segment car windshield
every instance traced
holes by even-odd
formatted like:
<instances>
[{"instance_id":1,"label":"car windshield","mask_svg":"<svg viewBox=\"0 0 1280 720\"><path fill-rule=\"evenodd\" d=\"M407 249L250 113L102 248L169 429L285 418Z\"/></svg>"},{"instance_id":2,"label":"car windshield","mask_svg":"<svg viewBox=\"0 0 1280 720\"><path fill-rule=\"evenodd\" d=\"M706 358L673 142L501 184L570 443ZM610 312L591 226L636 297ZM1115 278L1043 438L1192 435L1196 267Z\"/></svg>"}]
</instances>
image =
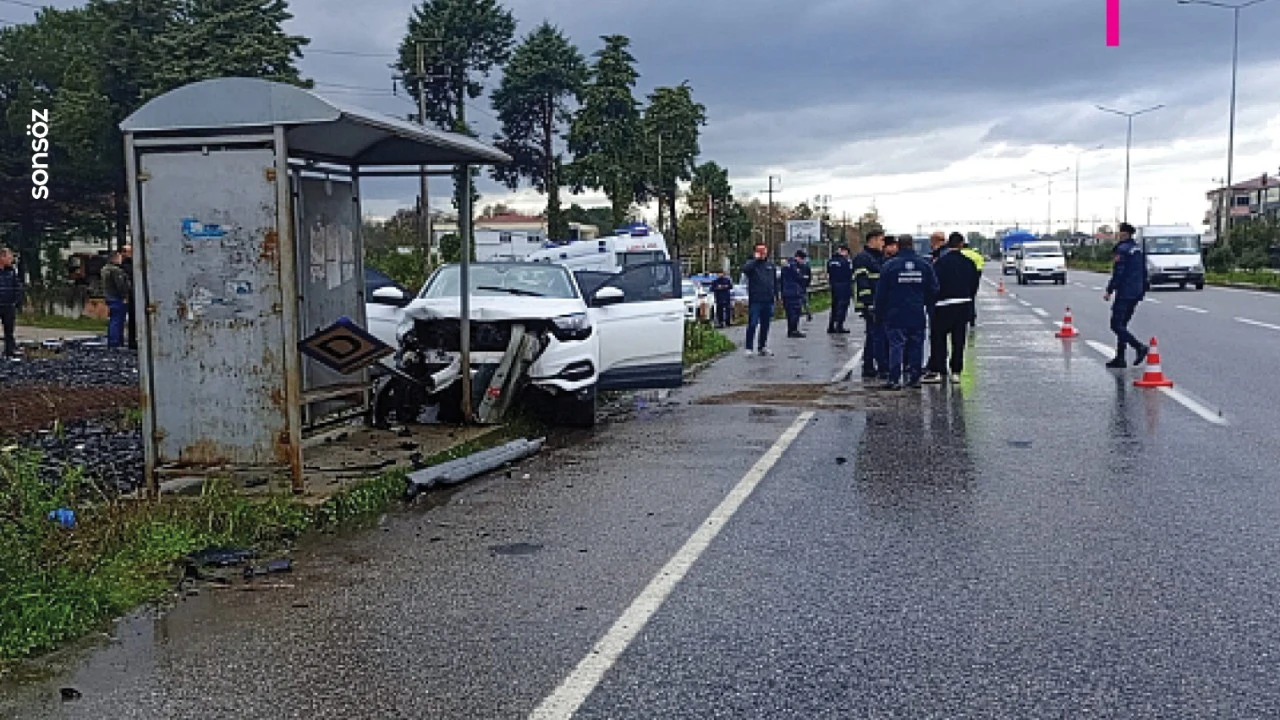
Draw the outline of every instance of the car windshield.
<instances>
[{"instance_id":1,"label":"car windshield","mask_svg":"<svg viewBox=\"0 0 1280 720\"><path fill-rule=\"evenodd\" d=\"M1146 252L1150 255L1171 255L1200 254L1200 239L1196 236L1174 236L1172 237L1155 237L1146 239Z\"/></svg>"},{"instance_id":2,"label":"car windshield","mask_svg":"<svg viewBox=\"0 0 1280 720\"><path fill-rule=\"evenodd\" d=\"M697 297L697 287L691 282L685 281L687 282L682 283L682 293L684 297Z\"/></svg>"},{"instance_id":3,"label":"car windshield","mask_svg":"<svg viewBox=\"0 0 1280 720\"><path fill-rule=\"evenodd\" d=\"M479 263L471 265L469 279L471 296L488 297L536 297L562 299L578 298L578 293L567 269L559 265L524 263ZM440 269L431 279L421 294L421 298L439 298L458 297L460 293L460 266L452 265Z\"/></svg>"}]
</instances>

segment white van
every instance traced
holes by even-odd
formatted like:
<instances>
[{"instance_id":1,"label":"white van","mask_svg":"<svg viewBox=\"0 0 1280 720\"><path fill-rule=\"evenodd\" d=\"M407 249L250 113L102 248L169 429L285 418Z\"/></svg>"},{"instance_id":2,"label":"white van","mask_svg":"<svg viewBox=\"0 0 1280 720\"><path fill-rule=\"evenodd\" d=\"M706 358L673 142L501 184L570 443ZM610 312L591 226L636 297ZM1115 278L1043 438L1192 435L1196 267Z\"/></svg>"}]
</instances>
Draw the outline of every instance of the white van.
<instances>
[{"instance_id":1,"label":"white van","mask_svg":"<svg viewBox=\"0 0 1280 720\"><path fill-rule=\"evenodd\" d=\"M652 262L667 261L671 259L665 240L662 235L642 225L636 225L616 235L592 240L581 240L536 251L526 256L525 261L565 265L573 272L584 271L615 273L627 268Z\"/></svg>"},{"instance_id":2,"label":"white van","mask_svg":"<svg viewBox=\"0 0 1280 720\"><path fill-rule=\"evenodd\" d=\"M1146 259L1149 285L1177 284L1182 290L1192 283L1198 291L1204 289L1205 273L1201 254L1202 238L1190 225L1172 225L1168 226L1143 226L1138 228L1135 241L1139 243Z\"/></svg>"},{"instance_id":3,"label":"white van","mask_svg":"<svg viewBox=\"0 0 1280 720\"><path fill-rule=\"evenodd\" d=\"M1018 285L1028 285L1032 280L1051 279L1055 284L1066 285L1066 260L1061 244L1056 241L1028 241L1015 248L1016 272Z\"/></svg>"}]
</instances>

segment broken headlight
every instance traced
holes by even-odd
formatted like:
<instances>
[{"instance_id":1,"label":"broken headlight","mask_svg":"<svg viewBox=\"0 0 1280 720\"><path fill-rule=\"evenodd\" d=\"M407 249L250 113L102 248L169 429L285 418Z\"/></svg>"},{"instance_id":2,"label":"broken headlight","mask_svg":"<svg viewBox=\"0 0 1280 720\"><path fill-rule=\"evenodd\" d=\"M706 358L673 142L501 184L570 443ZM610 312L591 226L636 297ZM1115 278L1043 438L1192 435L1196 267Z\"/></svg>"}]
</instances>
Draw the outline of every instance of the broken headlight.
<instances>
[{"instance_id":1,"label":"broken headlight","mask_svg":"<svg viewBox=\"0 0 1280 720\"><path fill-rule=\"evenodd\" d=\"M593 332L586 313L575 313L552 318L552 333L559 341L578 341L587 339Z\"/></svg>"}]
</instances>

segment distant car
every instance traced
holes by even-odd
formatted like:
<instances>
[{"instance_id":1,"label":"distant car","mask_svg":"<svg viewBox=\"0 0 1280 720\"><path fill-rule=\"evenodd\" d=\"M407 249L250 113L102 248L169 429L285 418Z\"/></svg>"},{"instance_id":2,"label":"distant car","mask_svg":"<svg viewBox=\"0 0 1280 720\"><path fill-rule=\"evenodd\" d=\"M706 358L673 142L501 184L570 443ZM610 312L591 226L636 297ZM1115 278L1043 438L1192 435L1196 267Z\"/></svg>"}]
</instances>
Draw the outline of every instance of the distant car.
<instances>
[{"instance_id":1,"label":"distant car","mask_svg":"<svg viewBox=\"0 0 1280 720\"><path fill-rule=\"evenodd\" d=\"M682 284L682 297L684 301L686 320L692 320L708 317L710 303L709 294L704 287L690 279L683 279Z\"/></svg>"},{"instance_id":2,"label":"distant car","mask_svg":"<svg viewBox=\"0 0 1280 720\"><path fill-rule=\"evenodd\" d=\"M1065 285L1067 279L1065 258L1061 244L1056 241L1040 241L1036 242L1026 242L1015 249L1015 269L1018 285L1029 285L1033 280L1048 279L1059 285Z\"/></svg>"}]
</instances>

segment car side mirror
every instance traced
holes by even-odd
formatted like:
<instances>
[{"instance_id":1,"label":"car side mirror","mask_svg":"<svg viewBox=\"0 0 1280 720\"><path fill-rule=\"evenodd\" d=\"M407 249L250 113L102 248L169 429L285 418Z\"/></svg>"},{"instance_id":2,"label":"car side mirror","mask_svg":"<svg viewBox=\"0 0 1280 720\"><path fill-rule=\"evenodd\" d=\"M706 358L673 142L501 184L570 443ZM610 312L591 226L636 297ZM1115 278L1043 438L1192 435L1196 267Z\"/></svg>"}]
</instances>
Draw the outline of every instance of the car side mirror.
<instances>
[{"instance_id":1,"label":"car side mirror","mask_svg":"<svg viewBox=\"0 0 1280 720\"><path fill-rule=\"evenodd\" d=\"M403 306L409 299L404 292L393 286L385 286L374 291L372 297L372 301L378 304L396 306Z\"/></svg>"},{"instance_id":2,"label":"car side mirror","mask_svg":"<svg viewBox=\"0 0 1280 720\"><path fill-rule=\"evenodd\" d=\"M620 289L616 287L605 287L596 291L592 297L592 306L601 307L620 303L625 300L625 293Z\"/></svg>"}]
</instances>

